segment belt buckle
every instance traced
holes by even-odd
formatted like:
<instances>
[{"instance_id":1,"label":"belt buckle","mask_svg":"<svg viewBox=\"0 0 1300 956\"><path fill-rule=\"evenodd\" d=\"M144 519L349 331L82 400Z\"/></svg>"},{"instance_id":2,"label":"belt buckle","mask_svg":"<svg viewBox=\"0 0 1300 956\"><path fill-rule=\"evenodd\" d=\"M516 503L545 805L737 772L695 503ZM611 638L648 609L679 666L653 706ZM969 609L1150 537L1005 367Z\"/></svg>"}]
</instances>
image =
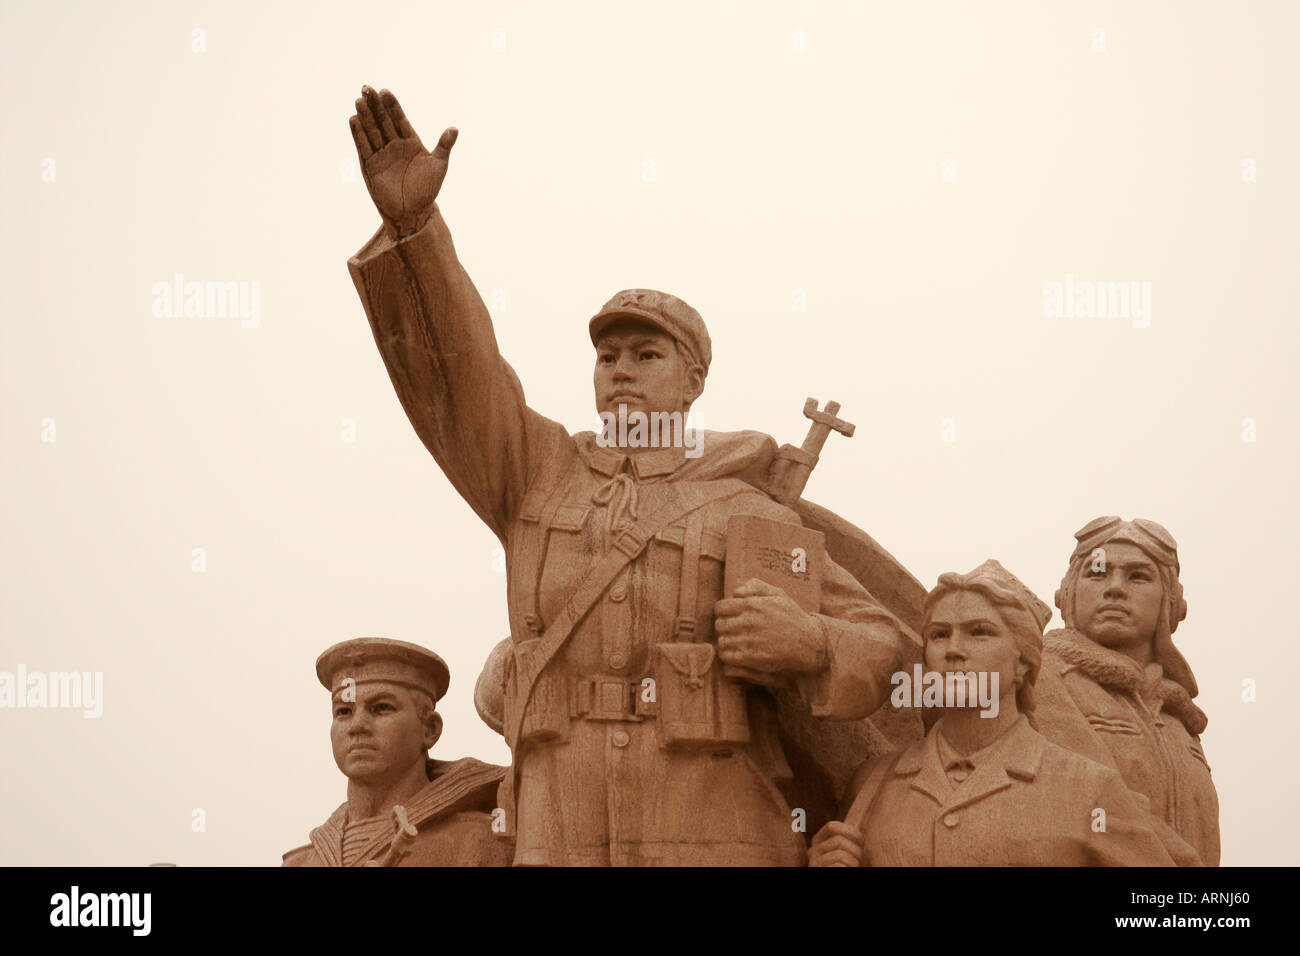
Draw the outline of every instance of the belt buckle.
<instances>
[{"instance_id":1,"label":"belt buckle","mask_svg":"<svg viewBox=\"0 0 1300 956\"><path fill-rule=\"evenodd\" d=\"M621 721L638 722L644 719L636 714L632 698L633 689L639 685L624 678L602 676L579 681L578 715L588 720Z\"/></svg>"}]
</instances>

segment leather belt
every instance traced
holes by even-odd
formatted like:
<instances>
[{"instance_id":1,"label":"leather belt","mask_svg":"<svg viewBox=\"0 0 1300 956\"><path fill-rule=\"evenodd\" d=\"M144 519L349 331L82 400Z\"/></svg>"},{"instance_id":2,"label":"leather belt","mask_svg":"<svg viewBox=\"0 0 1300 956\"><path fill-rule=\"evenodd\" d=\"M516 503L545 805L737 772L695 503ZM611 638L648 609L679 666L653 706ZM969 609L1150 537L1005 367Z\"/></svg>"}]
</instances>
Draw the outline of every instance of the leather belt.
<instances>
[{"instance_id":1,"label":"leather belt","mask_svg":"<svg viewBox=\"0 0 1300 956\"><path fill-rule=\"evenodd\" d=\"M639 722L656 714L658 709L657 701L643 701L641 680L603 675L592 678L583 678L575 681L571 701L571 716L591 720Z\"/></svg>"}]
</instances>

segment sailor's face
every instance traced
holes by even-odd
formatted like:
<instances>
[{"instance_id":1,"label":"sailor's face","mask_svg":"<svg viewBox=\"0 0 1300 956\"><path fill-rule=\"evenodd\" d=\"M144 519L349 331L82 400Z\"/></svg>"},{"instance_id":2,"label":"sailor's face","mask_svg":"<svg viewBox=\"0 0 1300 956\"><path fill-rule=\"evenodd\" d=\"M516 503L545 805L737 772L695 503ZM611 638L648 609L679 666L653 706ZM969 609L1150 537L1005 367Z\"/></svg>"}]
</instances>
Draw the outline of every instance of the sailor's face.
<instances>
[{"instance_id":1,"label":"sailor's face","mask_svg":"<svg viewBox=\"0 0 1300 956\"><path fill-rule=\"evenodd\" d=\"M355 684L355 701L345 701L337 691L332 700L331 742L336 763L347 777L371 783L379 783L400 778L416 763L425 761L428 746L426 730L418 715L415 697L410 690L399 684L375 681Z\"/></svg>"},{"instance_id":2,"label":"sailor's face","mask_svg":"<svg viewBox=\"0 0 1300 956\"><path fill-rule=\"evenodd\" d=\"M594 383L597 412L619 415L619 406L626 406L626 412L685 412L699 394L701 382L672 337L644 323L612 324L597 341Z\"/></svg>"},{"instance_id":3,"label":"sailor's face","mask_svg":"<svg viewBox=\"0 0 1300 956\"><path fill-rule=\"evenodd\" d=\"M1157 566L1139 547L1127 542L1113 541L1100 548L1101 554L1090 556L1081 566L1075 589L1074 615L1076 626L1095 642L1111 649L1122 650L1150 643L1154 638L1164 594Z\"/></svg>"},{"instance_id":4,"label":"sailor's face","mask_svg":"<svg viewBox=\"0 0 1300 956\"><path fill-rule=\"evenodd\" d=\"M984 594L974 591L961 590L947 593L936 602L923 627L925 665L927 670L944 674L988 673L991 687L993 675L997 675L996 691L999 699L1015 694L1017 679L1025 670L1015 638L996 607Z\"/></svg>"}]
</instances>

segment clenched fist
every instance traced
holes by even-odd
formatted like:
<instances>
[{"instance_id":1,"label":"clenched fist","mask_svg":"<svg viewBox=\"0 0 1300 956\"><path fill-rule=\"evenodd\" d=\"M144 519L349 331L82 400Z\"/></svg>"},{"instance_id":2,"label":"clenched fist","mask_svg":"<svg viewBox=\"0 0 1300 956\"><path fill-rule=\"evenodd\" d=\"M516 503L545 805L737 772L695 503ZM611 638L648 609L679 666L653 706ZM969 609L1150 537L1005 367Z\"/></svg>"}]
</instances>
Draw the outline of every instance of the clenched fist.
<instances>
[{"instance_id":1,"label":"clenched fist","mask_svg":"<svg viewBox=\"0 0 1300 956\"><path fill-rule=\"evenodd\" d=\"M832 821L823 826L813 839L809 854L809 867L857 867L862 865L864 837L863 832L847 823Z\"/></svg>"},{"instance_id":2,"label":"clenched fist","mask_svg":"<svg viewBox=\"0 0 1300 956\"><path fill-rule=\"evenodd\" d=\"M355 100L356 112L349 120L365 183L372 199L385 222L402 238L417 232L427 222L447 171L449 154L459 132L453 127L446 128L432 152L427 151L405 115L395 96L387 90L379 91L364 85L361 98Z\"/></svg>"}]
</instances>

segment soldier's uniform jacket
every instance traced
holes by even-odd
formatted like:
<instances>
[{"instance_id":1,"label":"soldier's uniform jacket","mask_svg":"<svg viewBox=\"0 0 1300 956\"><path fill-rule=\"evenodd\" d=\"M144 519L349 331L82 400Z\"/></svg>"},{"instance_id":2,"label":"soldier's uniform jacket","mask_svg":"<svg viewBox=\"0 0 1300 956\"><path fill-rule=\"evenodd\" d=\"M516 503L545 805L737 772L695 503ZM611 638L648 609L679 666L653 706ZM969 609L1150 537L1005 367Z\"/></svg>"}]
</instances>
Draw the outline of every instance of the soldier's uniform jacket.
<instances>
[{"instance_id":1,"label":"soldier's uniform jacket","mask_svg":"<svg viewBox=\"0 0 1300 956\"><path fill-rule=\"evenodd\" d=\"M939 741L941 719L922 740L911 745L899 755L878 757L859 772L851 793L864 783L878 788L864 824L864 865L883 866L990 865L1013 866L1074 866L1107 865L1168 866L1175 864L1142 797L1130 791L1115 771L1049 743L1022 717L989 746L965 758L974 766L959 783L947 773L952 761ZM1104 811L1104 831L1096 828L1099 810Z\"/></svg>"},{"instance_id":2,"label":"soldier's uniform jacket","mask_svg":"<svg viewBox=\"0 0 1300 956\"><path fill-rule=\"evenodd\" d=\"M598 444L592 432L573 435L527 406L516 375L499 353L488 312L458 260L439 211L419 233L398 242L381 231L348 263L394 385L413 426L451 482L505 545L515 666L507 666L506 710L519 706L512 677L591 564L614 549L640 516L653 512L673 487L724 487L730 495L663 529L608 587L537 681L524 713L517 752L517 864L800 864L806 847L777 785L787 774L767 695L722 677L713 642L713 605L722 595L726 518L742 511L797 523L797 515L755 489L777 451L771 437L755 433L703 433L702 456L687 457L682 447L657 449L630 457ZM884 702L904 644L897 621L848 574L828 560L819 619L828 640L828 666L797 683L813 714L829 718L863 718Z\"/></svg>"},{"instance_id":3,"label":"soldier's uniform jacket","mask_svg":"<svg viewBox=\"0 0 1300 956\"><path fill-rule=\"evenodd\" d=\"M506 769L468 758L452 762L433 761L434 773L429 783L401 805L406 809L408 822L419 831L407 853L391 866L510 866L513 847L493 834L491 812L495 805L496 790ZM362 822L363 831L354 835L347 822L347 804L343 805L310 834L311 843L283 854L283 867L360 866L386 859L397 833L397 821L390 815L381 820Z\"/></svg>"},{"instance_id":4,"label":"soldier's uniform jacket","mask_svg":"<svg viewBox=\"0 0 1300 956\"><path fill-rule=\"evenodd\" d=\"M1217 795L1199 736L1207 720L1182 686L1164 677L1160 665L1152 662L1143 668L1127 656L1096 644L1079 631L1063 629L1047 633L1041 670L1035 687L1036 719L1043 734L1054 743L1118 770L1130 788L1148 799L1154 812L1195 849L1204 865L1218 865L1220 854Z\"/></svg>"}]
</instances>

